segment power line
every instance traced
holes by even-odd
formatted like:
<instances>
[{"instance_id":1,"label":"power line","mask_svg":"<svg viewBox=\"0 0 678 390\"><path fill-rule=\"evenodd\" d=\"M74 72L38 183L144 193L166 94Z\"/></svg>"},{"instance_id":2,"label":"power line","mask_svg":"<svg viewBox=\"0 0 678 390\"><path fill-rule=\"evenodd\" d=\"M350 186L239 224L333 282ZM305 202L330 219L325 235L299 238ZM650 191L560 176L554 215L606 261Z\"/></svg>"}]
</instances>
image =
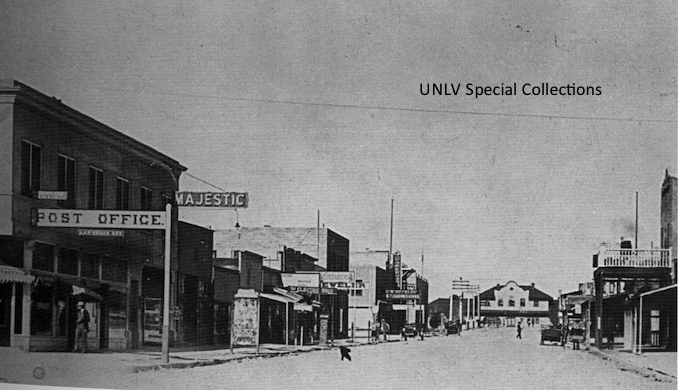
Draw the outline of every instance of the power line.
<instances>
[{"instance_id":1,"label":"power line","mask_svg":"<svg viewBox=\"0 0 678 390\"><path fill-rule=\"evenodd\" d=\"M397 107L344 104L334 103L324 103L269 99L262 99L231 97L225 96L160 92L134 91L104 88L97 88L101 90L129 93L137 93L155 95L180 96L181 97L211 99L277 104L282 104L308 106L357 109L430 113L488 116L511 117L519 117L551 119L589 120L596 121L633 122L663 123L675 123L676 120L659 119L598 117L556 115L534 114L517 114L475 111L449 110Z\"/></svg>"}]
</instances>

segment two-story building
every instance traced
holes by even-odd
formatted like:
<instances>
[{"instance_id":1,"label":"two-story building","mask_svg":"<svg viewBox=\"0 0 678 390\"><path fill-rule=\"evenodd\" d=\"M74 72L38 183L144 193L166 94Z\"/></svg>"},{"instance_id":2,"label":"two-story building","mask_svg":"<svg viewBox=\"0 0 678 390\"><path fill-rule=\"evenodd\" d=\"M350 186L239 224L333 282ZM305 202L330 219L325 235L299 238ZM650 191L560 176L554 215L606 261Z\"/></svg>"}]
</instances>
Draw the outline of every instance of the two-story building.
<instances>
[{"instance_id":1,"label":"two-story building","mask_svg":"<svg viewBox=\"0 0 678 390\"><path fill-rule=\"evenodd\" d=\"M173 159L67 106L60 101L13 80L1 80L0 85L0 262L13 270L0 279L0 299L3 317L0 321L0 343L28 350L65 350L73 347L77 300L85 301L91 316L88 348L136 348L143 342L145 329L144 298L163 298L164 230L82 229L75 227L42 227L36 225L36 210L56 210L49 217L75 213L79 210L94 210L111 217L113 211L139 216L163 211L178 187L179 175L187 169ZM176 240L172 240L171 269L177 270ZM171 217L172 236L177 237L177 214L174 209ZM49 219L56 224L65 221Z\"/></svg>"},{"instance_id":2,"label":"two-story building","mask_svg":"<svg viewBox=\"0 0 678 390\"><path fill-rule=\"evenodd\" d=\"M515 326L520 320L524 327L528 324L541 325L550 325L556 322L557 308L554 304L553 298L535 287L534 283L527 285L519 285L512 280L503 285L499 284L482 292L480 296L480 315L485 318L486 322L498 321L505 326Z\"/></svg>"}]
</instances>

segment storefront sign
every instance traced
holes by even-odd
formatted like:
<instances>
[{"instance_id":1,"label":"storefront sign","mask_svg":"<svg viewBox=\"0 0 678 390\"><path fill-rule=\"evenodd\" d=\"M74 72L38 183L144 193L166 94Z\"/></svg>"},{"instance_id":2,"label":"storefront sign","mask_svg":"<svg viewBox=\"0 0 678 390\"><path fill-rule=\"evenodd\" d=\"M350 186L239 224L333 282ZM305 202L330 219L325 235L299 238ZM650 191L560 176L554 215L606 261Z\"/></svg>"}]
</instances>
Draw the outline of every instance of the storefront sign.
<instances>
[{"instance_id":1,"label":"storefront sign","mask_svg":"<svg viewBox=\"0 0 678 390\"><path fill-rule=\"evenodd\" d=\"M386 295L386 299L420 299L420 295L417 291L407 290L387 290L385 291Z\"/></svg>"},{"instance_id":2,"label":"storefront sign","mask_svg":"<svg viewBox=\"0 0 678 390\"><path fill-rule=\"evenodd\" d=\"M124 237L124 230L117 230L95 229L78 229L78 236L88 236L109 237Z\"/></svg>"},{"instance_id":3,"label":"storefront sign","mask_svg":"<svg viewBox=\"0 0 678 390\"><path fill-rule=\"evenodd\" d=\"M365 283L359 282L328 282L322 281L322 288L333 288L339 290L365 289Z\"/></svg>"},{"instance_id":4,"label":"storefront sign","mask_svg":"<svg viewBox=\"0 0 678 390\"><path fill-rule=\"evenodd\" d=\"M112 210L78 210L56 209L34 209L32 221L34 226L43 227L61 227L131 229L165 229L166 212L162 211L134 211Z\"/></svg>"},{"instance_id":5,"label":"storefront sign","mask_svg":"<svg viewBox=\"0 0 678 390\"><path fill-rule=\"evenodd\" d=\"M320 285L320 281L319 274L315 273L304 274L294 273L281 273L282 282L284 287L301 287L318 288Z\"/></svg>"},{"instance_id":6,"label":"storefront sign","mask_svg":"<svg viewBox=\"0 0 678 390\"><path fill-rule=\"evenodd\" d=\"M318 295L319 293L322 295L337 295L337 289L331 288L327 288L323 287L320 291L318 287L299 287L291 286L288 287L289 291L300 294L311 295Z\"/></svg>"},{"instance_id":7,"label":"storefront sign","mask_svg":"<svg viewBox=\"0 0 678 390\"><path fill-rule=\"evenodd\" d=\"M353 282L353 272L321 272L321 281L328 283L348 283Z\"/></svg>"},{"instance_id":8,"label":"storefront sign","mask_svg":"<svg viewBox=\"0 0 678 390\"><path fill-rule=\"evenodd\" d=\"M177 206L182 207L217 207L240 208L247 208L248 204L248 193L230 192L214 193L216 192L176 192L175 195Z\"/></svg>"},{"instance_id":9,"label":"storefront sign","mask_svg":"<svg viewBox=\"0 0 678 390\"><path fill-rule=\"evenodd\" d=\"M62 201L67 200L68 195L67 191L36 191L34 196L38 199L43 200L58 200Z\"/></svg>"}]
</instances>

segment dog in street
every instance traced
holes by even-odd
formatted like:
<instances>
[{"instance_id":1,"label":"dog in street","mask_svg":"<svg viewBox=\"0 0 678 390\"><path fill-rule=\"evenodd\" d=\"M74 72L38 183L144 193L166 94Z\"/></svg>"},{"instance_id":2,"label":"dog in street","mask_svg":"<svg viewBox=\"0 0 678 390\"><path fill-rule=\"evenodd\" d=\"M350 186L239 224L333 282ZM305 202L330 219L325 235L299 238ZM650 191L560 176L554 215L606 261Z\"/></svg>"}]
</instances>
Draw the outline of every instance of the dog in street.
<instances>
[{"instance_id":1,"label":"dog in street","mask_svg":"<svg viewBox=\"0 0 678 390\"><path fill-rule=\"evenodd\" d=\"M342 362L343 361L345 357L348 361L350 361L352 360L350 354L348 354L352 351L347 347L343 346L340 346L341 358Z\"/></svg>"}]
</instances>

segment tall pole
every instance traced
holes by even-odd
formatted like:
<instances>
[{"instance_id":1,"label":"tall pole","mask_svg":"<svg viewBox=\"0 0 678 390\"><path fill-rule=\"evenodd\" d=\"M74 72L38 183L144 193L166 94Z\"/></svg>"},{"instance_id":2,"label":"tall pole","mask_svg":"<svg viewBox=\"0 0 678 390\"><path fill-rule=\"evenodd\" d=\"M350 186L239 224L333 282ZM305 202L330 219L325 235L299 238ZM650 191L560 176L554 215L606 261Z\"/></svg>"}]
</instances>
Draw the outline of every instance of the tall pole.
<instances>
[{"instance_id":1,"label":"tall pole","mask_svg":"<svg viewBox=\"0 0 678 390\"><path fill-rule=\"evenodd\" d=\"M636 211L635 230L635 249L638 249L638 192L636 192Z\"/></svg>"},{"instance_id":2,"label":"tall pole","mask_svg":"<svg viewBox=\"0 0 678 390\"><path fill-rule=\"evenodd\" d=\"M392 197L391 202L391 209L390 230L390 236L389 253L389 257L387 261L387 269L390 264L392 260L392 254L393 234L393 207L394 201Z\"/></svg>"},{"instance_id":3,"label":"tall pole","mask_svg":"<svg viewBox=\"0 0 678 390\"><path fill-rule=\"evenodd\" d=\"M171 203L167 203L166 206L165 237L164 266L164 291L163 314L162 337L162 355L164 363L169 363L169 346L170 302L170 267L171 263L170 259L171 239L171 212L172 208Z\"/></svg>"}]
</instances>

